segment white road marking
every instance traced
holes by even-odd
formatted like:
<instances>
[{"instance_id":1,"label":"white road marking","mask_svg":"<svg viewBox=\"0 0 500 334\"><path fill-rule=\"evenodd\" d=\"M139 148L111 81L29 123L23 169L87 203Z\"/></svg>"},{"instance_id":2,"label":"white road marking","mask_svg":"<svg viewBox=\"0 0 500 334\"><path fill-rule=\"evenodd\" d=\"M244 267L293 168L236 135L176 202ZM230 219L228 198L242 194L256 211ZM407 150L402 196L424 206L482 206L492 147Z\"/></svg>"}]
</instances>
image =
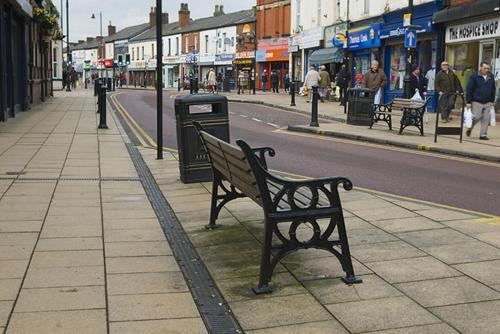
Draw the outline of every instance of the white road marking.
<instances>
[{"instance_id":1,"label":"white road marking","mask_svg":"<svg viewBox=\"0 0 500 334\"><path fill-rule=\"evenodd\" d=\"M240 114L239 116L243 117L244 118L248 118L248 116Z\"/></svg>"},{"instance_id":2,"label":"white road marking","mask_svg":"<svg viewBox=\"0 0 500 334\"><path fill-rule=\"evenodd\" d=\"M264 122L262 120L255 118L253 118L251 119L257 122Z\"/></svg>"},{"instance_id":3,"label":"white road marking","mask_svg":"<svg viewBox=\"0 0 500 334\"><path fill-rule=\"evenodd\" d=\"M275 128L280 128L280 126L276 125L278 124L270 123L265 123Z\"/></svg>"}]
</instances>

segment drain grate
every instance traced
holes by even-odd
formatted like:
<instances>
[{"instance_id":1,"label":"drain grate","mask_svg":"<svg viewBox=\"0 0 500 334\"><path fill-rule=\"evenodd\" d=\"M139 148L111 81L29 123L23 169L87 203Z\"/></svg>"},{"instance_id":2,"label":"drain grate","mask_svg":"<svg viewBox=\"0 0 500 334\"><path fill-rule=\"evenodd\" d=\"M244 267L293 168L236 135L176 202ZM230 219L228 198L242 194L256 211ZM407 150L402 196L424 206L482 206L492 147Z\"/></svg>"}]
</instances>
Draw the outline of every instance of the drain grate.
<instances>
[{"instance_id":1,"label":"drain grate","mask_svg":"<svg viewBox=\"0 0 500 334\"><path fill-rule=\"evenodd\" d=\"M231 333L243 333L232 313L229 307L216 287L214 282L207 269L182 227L169 204L168 204L138 150L133 144L127 143L127 148L137 170L146 193L158 218L175 257L185 277L206 326L210 333L222 334Z\"/></svg>"}]
</instances>

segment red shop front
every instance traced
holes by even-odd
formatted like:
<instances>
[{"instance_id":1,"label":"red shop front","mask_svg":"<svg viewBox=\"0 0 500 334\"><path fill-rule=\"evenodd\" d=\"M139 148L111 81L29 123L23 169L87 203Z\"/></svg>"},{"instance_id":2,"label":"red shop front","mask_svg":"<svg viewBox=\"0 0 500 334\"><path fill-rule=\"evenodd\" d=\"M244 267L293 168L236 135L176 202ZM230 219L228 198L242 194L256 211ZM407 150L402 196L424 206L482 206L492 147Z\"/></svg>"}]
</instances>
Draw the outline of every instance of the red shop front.
<instances>
[{"instance_id":1,"label":"red shop front","mask_svg":"<svg viewBox=\"0 0 500 334\"><path fill-rule=\"evenodd\" d=\"M280 88L284 88L284 78L289 69L289 55L288 50L289 38L277 38L275 39L271 39L259 40L256 55L256 61L258 64L258 88L262 90L262 75L266 69L267 73L267 78L266 89L270 89L271 85L270 78L272 71L276 71L280 78Z\"/></svg>"}]
</instances>

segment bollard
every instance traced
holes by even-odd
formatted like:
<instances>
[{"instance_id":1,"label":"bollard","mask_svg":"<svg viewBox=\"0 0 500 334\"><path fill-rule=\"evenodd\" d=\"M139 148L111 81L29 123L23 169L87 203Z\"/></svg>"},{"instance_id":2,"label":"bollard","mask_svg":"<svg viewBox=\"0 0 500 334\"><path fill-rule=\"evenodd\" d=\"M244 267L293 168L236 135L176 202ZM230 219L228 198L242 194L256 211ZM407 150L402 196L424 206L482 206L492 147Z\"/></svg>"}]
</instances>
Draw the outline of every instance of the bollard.
<instances>
[{"instance_id":1,"label":"bollard","mask_svg":"<svg viewBox=\"0 0 500 334\"><path fill-rule=\"evenodd\" d=\"M111 91L112 89L112 82L111 78L107 78L106 81L107 87L107 91Z\"/></svg>"},{"instance_id":2,"label":"bollard","mask_svg":"<svg viewBox=\"0 0 500 334\"><path fill-rule=\"evenodd\" d=\"M108 127L106 123L106 86L102 85L100 92L100 97L99 101L100 101L99 105L100 115L100 119L98 128L101 129L108 129Z\"/></svg>"},{"instance_id":3,"label":"bollard","mask_svg":"<svg viewBox=\"0 0 500 334\"><path fill-rule=\"evenodd\" d=\"M94 82L94 96L98 96L98 85L99 79L95 79Z\"/></svg>"},{"instance_id":4,"label":"bollard","mask_svg":"<svg viewBox=\"0 0 500 334\"><path fill-rule=\"evenodd\" d=\"M191 77L189 82L190 86L190 94L193 94L194 90L194 81Z\"/></svg>"},{"instance_id":5,"label":"bollard","mask_svg":"<svg viewBox=\"0 0 500 334\"><path fill-rule=\"evenodd\" d=\"M116 78L114 77L113 76L112 83L112 91L115 91L116 82Z\"/></svg>"},{"instance_id":6,"label":"bollard","mask_svg":"<svg viewBox=\"0 0 500 334\"><path fill-rule=\"evenodd\" d=\"M99 83L96 79L95 87L97 99L97 111L95 112L99 113L100 105L100 101L101 97L100 93L101 87L100 81Z\"/></svg>"},{"instance_id":7,"label":"bollard","mask_svg":"<svg viewBox=\"0 0 500 334\"><path fill-rule=\"evenodd\" d=\"M199 91L199 79L196 77L194 80L194 91L197 95Z\"/></svg>"},{"instance_id":8,"label":"bollard","mask_svg":"<svg viewBox=\"0 0 500 334\"><path fill-rule=\"evenodd\" d=\"M319 126L318 121L318 86L313 86L312 89L312 106L311 121L310 126L313 127L317 127Z\"/></svg>"},{"instance_id":9,"label":"bollard","mask_svg":"<svg viewBox=\"0 0 500 334\"><path fill-rule=\"evenodd\" d=\"M179 77L178 79L177 82L178 80L178 84L177 91L180 92L181 90L181 80Z\"/></svg>"},{"instance_id":10,"label":"bollard","mask_svg":"<svg viewBox=\"0 0 500 334\"><path fill-rule=\"evenodd\" d=\"M292 81L290 84L291 101L290 107L291 106L296 106L295 99L295 83Z\"/></svg>"}]
</instances>

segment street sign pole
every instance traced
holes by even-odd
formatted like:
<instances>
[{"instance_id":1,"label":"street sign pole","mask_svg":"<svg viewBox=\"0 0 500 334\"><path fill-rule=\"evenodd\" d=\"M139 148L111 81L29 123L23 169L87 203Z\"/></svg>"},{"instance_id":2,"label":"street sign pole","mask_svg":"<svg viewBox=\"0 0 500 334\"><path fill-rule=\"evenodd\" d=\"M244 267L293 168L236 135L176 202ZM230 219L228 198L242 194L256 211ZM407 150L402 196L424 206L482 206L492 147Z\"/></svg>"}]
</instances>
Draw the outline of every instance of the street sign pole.
<instances>
[{"instance_id":1,"label":"street sign pole","mask_svg":"<svg viewBox=\"0 0 500 334\"><path fill-rule=\"evenodd\" d=\"M404 80L404 86L405 98L411 98L413 94L412 95L410 84L411 86L411 71L413 59L412 53L413 53L411 48L407 47L406 50L406 68ZM412 24L413 4L413 0L409 0L408 10L408 14L404 18L406 22L407 26L406 30L407 32ZM406 33L405 31L405 45L406 43ZM416 32L415 34L415 42L416 40Z\"/></svg>"},{"instance_id":2,"label":"street sign pole","mask_svg":"<svg viewBox=\"0 0 500 334\"><path fill-rule=\"evenodd\" d=\"M156 86L157 90L157 159L162 161L163 157L163 97L162 80L163 82L162 69L163 71L162 64L163 53L162 46L162 0L156 0L156 35L157 45L156 49L157 51L157 82Z\"/></svg>"}]
</instances>

